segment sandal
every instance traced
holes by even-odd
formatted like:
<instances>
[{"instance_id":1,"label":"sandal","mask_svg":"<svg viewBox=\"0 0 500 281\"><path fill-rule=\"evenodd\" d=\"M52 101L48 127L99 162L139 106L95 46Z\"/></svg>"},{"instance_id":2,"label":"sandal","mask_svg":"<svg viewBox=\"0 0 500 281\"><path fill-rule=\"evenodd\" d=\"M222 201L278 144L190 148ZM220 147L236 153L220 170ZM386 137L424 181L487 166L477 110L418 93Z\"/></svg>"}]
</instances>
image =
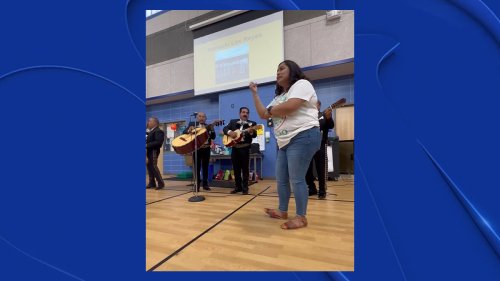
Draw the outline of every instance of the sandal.
<instances>
[{"instance_id":1,"label":"sandal","mask_svg":"<svg viewBox=\"0 0 500 281\"><path fill-rule=\"evenodd\" d=\"M283 224L281 226L282 229L294 229L306 227L308 225L307 220L305 217L302 217L298 216L291 220L290 220Z\"/></svg>"},{"instance_id":2,"label":"sandal","mask_svg":"<svg viewBox=\"0 0 500 281\"><path fill-rule=\"evenodd\" d=\"M283 212L279 210L274 209L264 208L265 213L269 215L269 217L277 219L287 219L287 212Z\"/></svg>"}]
</instances>

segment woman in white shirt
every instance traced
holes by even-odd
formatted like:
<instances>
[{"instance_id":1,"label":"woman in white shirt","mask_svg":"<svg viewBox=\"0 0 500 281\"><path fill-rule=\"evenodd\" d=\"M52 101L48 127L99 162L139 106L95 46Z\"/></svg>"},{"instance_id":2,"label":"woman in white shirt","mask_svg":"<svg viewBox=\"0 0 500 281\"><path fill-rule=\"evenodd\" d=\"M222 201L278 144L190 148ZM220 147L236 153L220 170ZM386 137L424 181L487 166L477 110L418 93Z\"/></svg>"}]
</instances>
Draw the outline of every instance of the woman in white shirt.
<instances>
[{"instance_id":1,"label":"woman in white shirt","mask_svg":"<svg viewBox=\"0 0 500 281\"><path fill-rule=\"evenodd\" d=\"M273 118L275 136L279 147L276 165L276 174L279 203L278 209L264 209L271 218L288 219L288 205L292 189L295 195L296 211L296 216L280 226L284 229L293 229L307 226L306 214L308 198L308 189L305 179L308 166L314 154L320 147L321 139L318 121L317 96L313 87L296 63L287 59L278 65L275 98L265 107L259 97L256 83L250 83L250 87L258 114L263 119Z\"/></svg>"}]
</instances>

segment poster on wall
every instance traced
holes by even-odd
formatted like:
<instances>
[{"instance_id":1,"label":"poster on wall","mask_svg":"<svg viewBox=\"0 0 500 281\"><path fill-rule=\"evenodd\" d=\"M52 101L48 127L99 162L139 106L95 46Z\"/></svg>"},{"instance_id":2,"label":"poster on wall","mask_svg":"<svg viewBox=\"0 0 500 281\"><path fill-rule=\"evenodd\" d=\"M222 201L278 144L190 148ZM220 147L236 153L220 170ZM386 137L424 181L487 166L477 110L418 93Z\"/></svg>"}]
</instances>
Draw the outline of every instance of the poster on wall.
<instances>
[{"instance_id":1,"label":"poster on wall","mask_svg":"<svg viewBox=\"0 0 500 281\"><path fill-rule=\"evenodd\" d=\"M169 125L167 128L167 138L174 138L175 133L174 129L173 131Z\"/></svg>"},{"instance_id":2,"label":"poster on wall","mask_svg":"<svg viewBox=\"0 0 500 281\"><path fill-rule=\"evenodd\" d=\"M328 168L328 172L334 172L333 155L333 147L331 146L327 146L327 150Z\"/></svg>"},{"instance_id":3,"label":"poster on wall","mask_svg":"<svg viewBox=\"0 0 500 281\"><path fill-rule=\"evenodd\" d=\"M260 127L257 129L257 137L253 139L252 143L258 143L259 145L260 151L264 151L265 149L265 139L264 128L265 128L264 124L259 124L256 126Z\"/></svg>"}]
</instances>

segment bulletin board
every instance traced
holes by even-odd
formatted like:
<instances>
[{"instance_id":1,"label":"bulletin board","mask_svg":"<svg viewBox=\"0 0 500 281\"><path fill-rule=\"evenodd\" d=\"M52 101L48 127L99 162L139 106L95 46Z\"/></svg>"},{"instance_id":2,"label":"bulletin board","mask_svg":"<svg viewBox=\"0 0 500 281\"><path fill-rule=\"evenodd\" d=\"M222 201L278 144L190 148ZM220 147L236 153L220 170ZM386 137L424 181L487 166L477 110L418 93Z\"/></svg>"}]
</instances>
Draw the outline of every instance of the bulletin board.
<instances>
[{"instance_id":1,"label":"bulletin board","mask_svg":"<svg viewBox=\"0 0 500 281\"><path fill-rule=\"evenodd\" d=\"M253 139L252 143L259 143L260 152L265 150L265 125L263 124L257 124L260 125L260 129L257 130L257 137Z\"/></svg>"}]
</instances>

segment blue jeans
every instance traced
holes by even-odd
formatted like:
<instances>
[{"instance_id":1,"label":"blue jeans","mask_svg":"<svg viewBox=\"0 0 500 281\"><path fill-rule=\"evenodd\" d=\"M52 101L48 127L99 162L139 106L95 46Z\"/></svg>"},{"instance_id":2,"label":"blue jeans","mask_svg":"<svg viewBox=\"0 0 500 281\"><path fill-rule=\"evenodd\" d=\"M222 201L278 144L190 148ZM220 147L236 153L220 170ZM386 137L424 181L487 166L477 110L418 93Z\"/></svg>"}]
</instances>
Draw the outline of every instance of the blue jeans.
<instances>
[{"instance_id":1,"label":"blue jeans","mask_svg":"<svg viewBox=\"0 0 500 281\"><path fill-rule=\"evenodd\" d=\"M277 186L279 198L279 210L283 212L287 212L292 189L294 193L296 206L296 214L299 216L305 216L308 202L308 187L305 180L305 176L314 153L319 150L321 142L321 135L318 127L314 127L298 134L284 147L278 150L276 166L276 172Z\"/></svg>"}]
</instances>

